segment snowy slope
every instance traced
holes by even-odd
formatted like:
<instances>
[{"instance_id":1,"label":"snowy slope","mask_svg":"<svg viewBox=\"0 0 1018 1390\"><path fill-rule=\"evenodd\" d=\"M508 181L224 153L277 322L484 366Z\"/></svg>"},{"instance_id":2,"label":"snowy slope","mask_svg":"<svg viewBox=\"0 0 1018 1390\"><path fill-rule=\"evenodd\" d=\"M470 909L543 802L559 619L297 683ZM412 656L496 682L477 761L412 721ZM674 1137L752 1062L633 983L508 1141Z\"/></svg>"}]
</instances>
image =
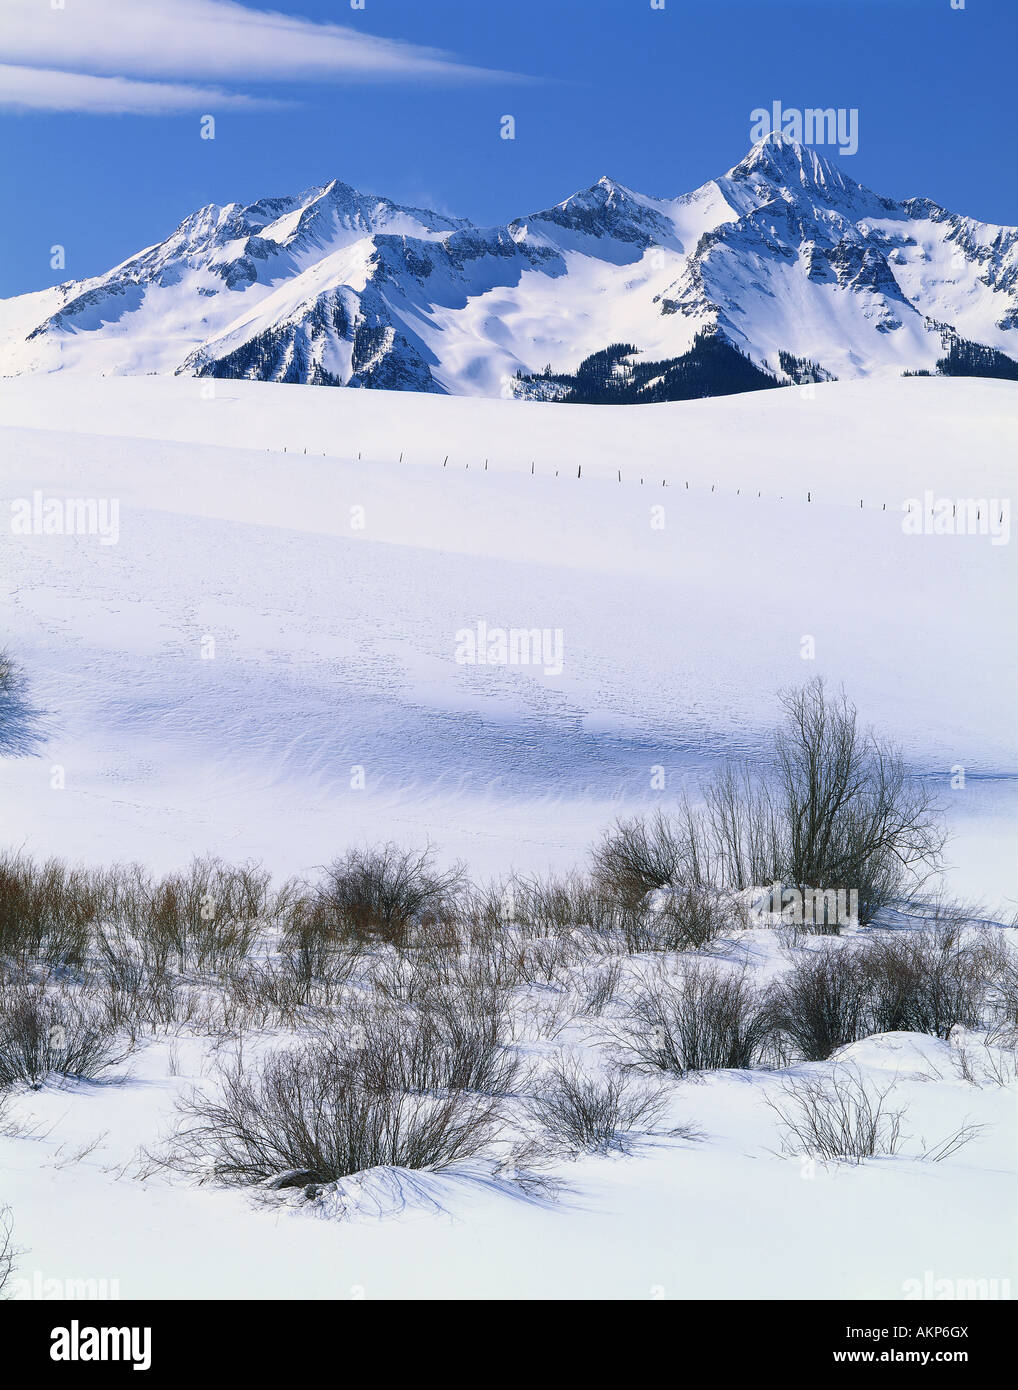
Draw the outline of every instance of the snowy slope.
<instances>
[{"instance_id":1,"label":"snowy slope","mask_svg":"<svg viewBox=\"0 0 1018 1390\"><path fill-rule=\"evenodd\" d=\"M0 763L4 807L19 807L4 836L47 851L178 864L199 846L293 870L319 865L350 840L430 837L479 872L574 863L616 812L658 804L650 769L666 767L671 799L710 761L733 752L759 756L777 713L776 690L820 671L845 684L864 715L901 741L916 767L941 779L956 829L957 887L992 900L1016 892L1011 836L1001 812L1014 802L1016 659L1007 632L1015 548L984 537L903 535L902 501L922 495L1008 497L1013 466L1017 388L1002 382L927 380L835 384L712 401L619 410L231 383L162 379L92 381L64 373L0 385L5 453L3 504L41 492L119 500L120 542L105 547L94 537L8 536L1 552L5 635L53 713L53 737L42 758ZM454 635L478 622L562 631L564 669L457 665ZM966 789L946 795L948 768L967 767ZM66 789L50 790L52 764L66 767ZM215 637L216 659L201 660L200 642ZM816 661L802 660L803 637L815 638ZM366 788L351 790L352 768L365 768Z\"/></svg>"},{"instance_id":2,"label":"snowy slope","mask_svg":"<svg viewBox=\"0 0 1018 1390\"><path fill-rule=\"evenodd\" d=\"M487 396L514 394L516 372L574 372L581 360L615 342L631 342L648 361L685 354L698 331L709 327L783 381L779 353L810 360L841 379L933 369L952 333L1018 358L1018 229L981 224L919 198L900 203L868 191L815 151L771 135L726 174L688 195L663 199L644 196L607 177L547 210L487 229L360 194L337 180L297 196L203 208L184 221L169 238L99 276L0 303L0 374L70 370L112 374L174 373Z\"/></svg>"},{"instance_id":3,"label":"snowy slope","mask_svg":"<svg viewBox=\"0 0 1018 1390\"><path fill-rule=\"evenodd\" d=\"M851 1045L842 1057L874 1087L895 1083L891 1103L908 1107L908 1140L901 1155L854 1166L813 1164L782 1155L779 1126L764 1101L778 1093L780 1074L718 1071L677 1084L662 1127L694 1124L701 1140L657 1139L640 1145L633 1157L584 1157L553 1172L565 1186L556 1201L529 1201L484 1177L461 1173L413 1175L423 1194L401 1211L371 1202L372 1177L361 1178L367 1194L353 1214L257 1207L244 1192L192 1187L163 1176L137 1181L139 1146L156 1147L174 1125L174 1099L208 1076L207 1039L188 1037L155 1040L131 1060L128 1081L19 1096L10 1116L30 1137L0 1137L0 1164L18 1238L29 1249L16 1270L30 1296L34 1278L113 1280L120 1298L388 1299L393 1298L634 1299L905 1299L910 1281L979 1279L1018 1289L1014 1241L1016 1124L1015 1087L972 1087L959 1076L957 1048L919 1034L888 1034ZM930 1144L973 1121L986 1128L952 1160L937 1164L916 1161L923 1137ZM733 944L749 951L759 977L783 967L770 932ZM804 1074L830 1074L826 1063L796 1067Z\"/></svg>"}]
</instances>

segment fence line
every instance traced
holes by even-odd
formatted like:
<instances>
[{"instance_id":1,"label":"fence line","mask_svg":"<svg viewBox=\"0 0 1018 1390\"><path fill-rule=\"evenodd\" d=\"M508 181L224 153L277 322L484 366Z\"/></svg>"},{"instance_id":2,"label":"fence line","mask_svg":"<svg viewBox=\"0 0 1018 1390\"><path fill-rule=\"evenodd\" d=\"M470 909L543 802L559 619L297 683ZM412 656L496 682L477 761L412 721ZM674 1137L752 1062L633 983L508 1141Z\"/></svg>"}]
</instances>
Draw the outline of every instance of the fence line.
<instances>
[{"instance_id":1,"label":"fence line","mask_svg":"<svg viewBox=\"0 0 1018 1390\"><path fill-rule=\"evenodd\" d=\"M341 463L351 461L340 455L330 455L323 449L322 458L332 458ZM820 502L819 505L836 506L849 506L848 502L836 501ZM266 452L288 454L288 446L284 445L281 450L267 447ZM812 487L806 490L805 502L812 505ZM617 483L622 484L627 480L623 479L621 467L617 467ZM530 476L536 477L536 460L531 459ZM381 464L392 464L394 460L380 458L371 461ZM785 501L784 494L778 494L776 499L772 494L767 500ZM445 455L441 466L446 469L449 465L450 455ZM582 463L577 465L577 480L582 479ZM904 510L904 501L893 505L893 510ZM403 464L406 450L400 450L398 463ZM483 472L489 471L489 459L484 458ZM957 502L952 502L952 516L957 516ZM886 512L888 504L882 501L878 509ZM981 508L976 508L976 520L981 521ZM710 485L710 494L714 494L717 487L716 482ZM669 484L667 478L662 478L661 487L666 488ZM685 490L690 490L690 480L683 480ZM645 485L645 476L639 476L639 486ZM864 509L864 498L859 498L859 509ZM998 523L1003 523L1003 509L998 515ZM521 472L515 469L505 469L506 474ZM741 486L736 488L734 496L741 496ZM756 495L758 500L763 498L762 490L758 490ZM357 452L357 461L362 461L362 450ZM469 471L470 465L469 459L464 465L465 471ZM555 468L554 477L559 477L560 469ZM877 504L873 502L871 510L877 510ZM304 445L303 454L307 456L308 450ZM706 484L696 486L697 491ZM912 508L908 508L908 515L912 514ZM500 470L492 469L493 473ZM602 481L608 481L606 476ZM599 476L594 474L595 480Z\"/></svg>"}]
</instances>

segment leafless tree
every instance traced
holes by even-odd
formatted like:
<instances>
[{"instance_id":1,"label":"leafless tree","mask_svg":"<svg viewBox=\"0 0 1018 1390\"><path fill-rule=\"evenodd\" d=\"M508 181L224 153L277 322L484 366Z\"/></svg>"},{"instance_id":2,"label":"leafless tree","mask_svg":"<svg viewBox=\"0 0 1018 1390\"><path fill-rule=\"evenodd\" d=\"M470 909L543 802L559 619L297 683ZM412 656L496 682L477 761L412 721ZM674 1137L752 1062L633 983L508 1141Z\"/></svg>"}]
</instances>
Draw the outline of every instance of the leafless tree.
<instances>
[{"instance_id":1,"label":"leafless tree","mask_svg":"<svg viewBox=\"0 0 1018 1390\"><path fill-rule=\"evenodd\" d=\"M942 866L945 835L933 790L911 774L897 747L859 724L856 709L843 694L829 695L821 678L783 694L784 720L775 737L775 764L771 773L733 764L723 767L706 783L699 806L684 800L676 812L619 822L607 833L593 855L594 880L632 908L652 889L680 884L739 890L779 880L804 895L830 890L856 891L860 923L867 924L885 905L904 899L914 899Z\"/></svg>"},{"instance_id":2,"label":"leafless tree","mask_svg":"<svg viewBox=\"0 0 1018 1390\"><path fill-rule=\"evenodd\" d=\"M698 816L687 807L682 814L687 828L687 860L696 875L740 890L773 881L780 876L786 855L786 832L780 805L776 802L770 784L746 768L728 764L717 772L704 788L704 809Z\"/></svg>"},{"instance_id":3,"label":"leafless tree","mask_svg":"<svg viewBox=\"0 0 1018 1390\"><path fill-rule=\"evenodd\" d=\"M860 923L866 924L887 904L919 890L942 867L945 838L933 790L910 775L899 750L869 729L860 729L856 709L843 694L830 697L821 678L816 678L803 687L784 693L785 722L776 739L780 810L786 833L784 877L799 890L841 888L858 891Z\"/></svg>"},{"instance_id":4,"label":"leafless tree","mask_svg":"<svg viewBox=\"0 0 1018 1390\"><path fill-rule=\"evenodd\" d=\"M43 713L30 702L25 674L15 663L7 651L0 649L0 755L17 756L33 752L43 737L37 722Z\"/></svg>"}]
</instances>

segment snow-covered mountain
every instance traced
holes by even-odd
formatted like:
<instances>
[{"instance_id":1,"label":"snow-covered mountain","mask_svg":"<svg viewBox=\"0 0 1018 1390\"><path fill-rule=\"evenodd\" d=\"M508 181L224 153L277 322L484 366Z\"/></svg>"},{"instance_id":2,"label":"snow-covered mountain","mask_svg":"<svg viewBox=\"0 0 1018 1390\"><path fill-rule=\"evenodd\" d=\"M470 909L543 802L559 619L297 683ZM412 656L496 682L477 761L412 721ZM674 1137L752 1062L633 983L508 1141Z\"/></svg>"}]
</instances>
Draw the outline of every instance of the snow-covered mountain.
<instances>
[{"instance_id":1,"label":"snow-covered mountain","mask_svg":"<svg viewBox=\"0 0 1018 1390\"><path fill-rule=\"evenodd\" d=\"M956 371L1018 376L1018 229L976 222L919 197L900 202L874 194L812 150L772 134L725 175L686 195L665 200L641 195L607 177L551 208L490 229L361 193L335 180L296 196L202 208L169 236L103 275L0 302L0 375L75 370L113 374L169 373L464 394L596 399L607 381L614 399L651 400L809 379L848 378L934 370L947 357Z\"/></svg>"}]
</instances>

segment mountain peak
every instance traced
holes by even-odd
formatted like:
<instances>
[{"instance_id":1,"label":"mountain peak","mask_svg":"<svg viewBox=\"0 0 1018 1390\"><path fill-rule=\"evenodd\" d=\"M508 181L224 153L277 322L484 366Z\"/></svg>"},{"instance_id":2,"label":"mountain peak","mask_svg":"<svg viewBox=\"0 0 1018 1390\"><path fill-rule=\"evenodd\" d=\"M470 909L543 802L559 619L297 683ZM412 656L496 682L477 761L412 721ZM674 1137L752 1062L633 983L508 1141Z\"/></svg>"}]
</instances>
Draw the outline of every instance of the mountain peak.
<instances>
[{"instance_id":1,"label":"mountain peak","mask_svg":"<svg viewBox=\"0 0 1018 1390\"><path fill-rule=\"evenodd\" d=\"M548 229L555 226L571 234L605 243L612 240L628 245L648 246L670 236L673 230L661 215L654 200L636 192L604 174L593 184L574 193L555 206L533 214L528 219L518 219L509 226L518 231L526 226L538 227L562 249L567 243Z\"/></svg>"},{"instance_id":2,"label":"mountain peak","mask_svg":"<svg viewBox=\"0 0 1018 1390\"><path fill-rule=\"evenodd\" d=\"M586 206L599 205L612 201L637 200L639 195L625 185L608 175L602 175L595 183L572 194L556 206L563 208L578 205Z\"/></svg>"},{"instance_id":3,"label":"mountain peak","mask_svg":"<svg viewBox=\"0 0 1018 1390\"><path fill-rule=\"evenodd\" d=\"M784 181L791 177L804 184L823 184L834 183L842 187L848 183L838 166L819 154L811 147L803 144L778 131L773 131L755 142L745 157L729 171L728 178L739 178L759 174L774 181Z\"/></svg>"},{"instance_id":4,"label":"mountain peak","mask_svg":"<svg viewBox=\"0 0 1018 1390\"><path fill-rule=\"evenodd\" d=\"M830 207L835 207L852 216L880 215L896 206L893 201L879 196L844 172L841 166L817 151L779 131L774 131L754 143L745 157L717 182L725 193L743 212L748 210L747 204L760 206L759 198L770 202L775 196L787 202L796 202L805 195L808 201Z\"/></svg>"}]
</instances>

